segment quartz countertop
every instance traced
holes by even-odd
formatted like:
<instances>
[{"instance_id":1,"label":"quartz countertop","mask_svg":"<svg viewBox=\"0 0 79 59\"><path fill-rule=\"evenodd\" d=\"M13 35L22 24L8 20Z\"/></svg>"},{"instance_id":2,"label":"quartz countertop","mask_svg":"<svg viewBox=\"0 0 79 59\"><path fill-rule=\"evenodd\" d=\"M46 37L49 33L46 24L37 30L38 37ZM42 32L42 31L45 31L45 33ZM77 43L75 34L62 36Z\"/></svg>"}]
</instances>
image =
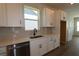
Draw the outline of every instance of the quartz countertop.
<instances>
[{"instance_id":1,"label":"quartz countertop","mask_svg":"<svg viewBox=\"0 0 79 59\"><path fill-rule=\"evenodd\" d=\"M29 38L25 37L19 37L15 39L11 38L8 38L0 39L0 47L3 47L9 45L15 44L23 42L25 42L29 41Z\"/></svg>"},{"instance_id":2,"label":"quartz countertop","mask_svg":"<svg viewBox=\"0 0 79 59\"><path fill-rule=\"evenodd\" d=\"M30 37L16 37L14 40L11 36L11 38L6 38L0 39L0 47L3 47L9 45L15 44L23 42L31 41L35 39L30 39ZM42 36L44 37L49 37L49 36L53 37L55 35L49 34L45 35Z\"/></svg>"}]
</instances>

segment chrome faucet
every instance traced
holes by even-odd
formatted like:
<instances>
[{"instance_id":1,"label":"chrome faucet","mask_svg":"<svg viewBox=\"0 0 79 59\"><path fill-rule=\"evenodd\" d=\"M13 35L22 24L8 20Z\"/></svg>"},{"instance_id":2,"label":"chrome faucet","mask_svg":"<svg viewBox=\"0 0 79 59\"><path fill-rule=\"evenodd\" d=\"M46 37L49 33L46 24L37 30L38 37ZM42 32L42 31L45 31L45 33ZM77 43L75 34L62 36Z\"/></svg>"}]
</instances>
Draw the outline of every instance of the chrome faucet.
<instances>
[{"instance_id":1,"label":"chrome faucet","mask_svg":"<svg viewBox=\"0 0 79 59\"><path fill-rule=\"evenodd\" d=\"M36 36L37 29L35 27L33 31L33 36Z\"/></svg>"}]
</instances>

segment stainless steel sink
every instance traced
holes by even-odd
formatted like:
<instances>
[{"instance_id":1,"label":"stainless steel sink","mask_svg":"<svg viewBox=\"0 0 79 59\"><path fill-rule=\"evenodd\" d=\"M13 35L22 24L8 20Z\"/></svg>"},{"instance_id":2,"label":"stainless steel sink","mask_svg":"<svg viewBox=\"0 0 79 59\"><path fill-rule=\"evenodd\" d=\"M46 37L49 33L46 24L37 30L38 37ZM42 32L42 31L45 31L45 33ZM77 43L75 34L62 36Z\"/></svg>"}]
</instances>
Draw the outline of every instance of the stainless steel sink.
<instances>
[{"instance_id":1,"label":"stainless steel sink","mask_svg":"<svg viewBox=\"0 0 79 59\"><path fill-rule=\"evenodd\" d=\"M43 37L42 35L37 35L39 36L32 36L30 37L31 39Z\"/></svg>"}]
</instances>

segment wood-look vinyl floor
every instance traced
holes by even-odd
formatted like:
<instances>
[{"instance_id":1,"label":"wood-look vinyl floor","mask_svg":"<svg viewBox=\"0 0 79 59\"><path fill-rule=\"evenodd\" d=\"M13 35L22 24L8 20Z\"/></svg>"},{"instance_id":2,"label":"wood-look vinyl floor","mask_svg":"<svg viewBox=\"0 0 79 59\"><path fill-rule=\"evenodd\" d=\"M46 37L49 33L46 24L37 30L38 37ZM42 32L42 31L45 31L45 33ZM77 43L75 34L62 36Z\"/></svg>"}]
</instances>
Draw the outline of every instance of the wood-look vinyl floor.
<instances>
[{"instance_id":1,"label":"wood-look vinyl floor","mask_svg":"<svg viewBox=\"0 0 79 59\"><path fill-rule=\"evenodd\" d=\"M65 45L61 45L61 46L53 50L46 54L44 55L47 56L79 56L79 37L73 37L73 39Z\"/></svg>"}]
</instances>

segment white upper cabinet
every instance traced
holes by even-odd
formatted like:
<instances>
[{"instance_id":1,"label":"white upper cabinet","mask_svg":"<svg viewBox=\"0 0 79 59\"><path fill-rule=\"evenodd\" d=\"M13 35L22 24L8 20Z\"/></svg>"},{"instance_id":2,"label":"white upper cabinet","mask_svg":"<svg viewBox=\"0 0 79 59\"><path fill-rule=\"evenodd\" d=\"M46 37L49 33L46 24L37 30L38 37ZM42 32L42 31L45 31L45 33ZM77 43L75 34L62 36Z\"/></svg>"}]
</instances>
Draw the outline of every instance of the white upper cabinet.
<instances>
[{"instance_id":1,"label":"white upper cabinet","mask_svg":"<svg viewBox=\"0 0 79 59\"><path fill-rule=\"evenodd\" d=\"M23 9L22 4L15 3L17 4L13 3L15 4L6 4L6 9L7 7L6 11L7 9L7 16L8 26L11 27L22 27L23 25Z\"/></svg>"},{"instance_id":2,"label":"white upper cabinet","mask_svg":"<svg viewBox=\"0 0 79 59\"><path fill-rule=\"evenodd\" d=\"M23 25L24 20L23 13L23 8L22 4L16 3L10 4L12 3L8 3L6 4L0 4L0 27L23 27L24 23Z\"/></svg>"},{"instance_id":3,"label":"white upper cabinet","mask_svg":"<svg viewBox=\"0 0 79 59\"><path fill-rule=\"evenodd\" d=\"M48 8L44 8L43 13L43 18L42 23L42 27L54 27L54 10Z\"/></svg>"},{"instance_id":4,"label":"white upper cabinet","mask_svg":"<svg viewBox=\"0 0 79 59\"><path fill-rule=\"evenodd\" d=\"M3 26L7 25L6 15L6 11L5 7L6 9L5 4L0 4L0 27L5 27Z\"/></svg>"},{"instance_id":5,"label":"white upper cabinet","mask_svg":"<svg viewBox=\"0 0 79 59\"><path fill-rule=\"evenodd\" d=\"M60 10L60 14L61 20L66 21L66 12L62 10Z\"/></svg>"}]
</instances>

